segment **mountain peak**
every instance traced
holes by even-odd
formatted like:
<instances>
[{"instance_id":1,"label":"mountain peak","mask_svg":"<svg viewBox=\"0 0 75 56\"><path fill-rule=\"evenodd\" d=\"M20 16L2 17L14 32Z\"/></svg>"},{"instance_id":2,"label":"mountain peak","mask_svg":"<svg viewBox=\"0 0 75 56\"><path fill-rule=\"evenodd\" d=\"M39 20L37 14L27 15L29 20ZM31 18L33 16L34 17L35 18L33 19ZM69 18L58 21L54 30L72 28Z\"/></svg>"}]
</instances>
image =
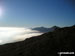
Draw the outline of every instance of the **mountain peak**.
<instances>
[{"instance_id":1,"label":"mountain peak","mask_svg":"<svg viewBox=\"0 0 75 56\"><path fill-rule=\"evenodd\" d=\"M61 28L57 26L54 26L50 28L45 27L41 26L43 27L37 27L32 29L32 30L36 30L43 33L50 32L51 30L51 32L55 30L56 29Z\"/></svg>"}]
</instances>

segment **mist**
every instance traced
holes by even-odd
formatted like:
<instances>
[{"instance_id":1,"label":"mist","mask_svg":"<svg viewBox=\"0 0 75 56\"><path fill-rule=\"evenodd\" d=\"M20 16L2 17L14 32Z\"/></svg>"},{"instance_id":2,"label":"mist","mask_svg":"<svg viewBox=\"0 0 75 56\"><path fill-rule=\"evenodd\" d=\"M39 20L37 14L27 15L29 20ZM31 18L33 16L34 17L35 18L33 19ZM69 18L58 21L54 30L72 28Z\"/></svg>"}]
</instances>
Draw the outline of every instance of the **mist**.
<instances>
[{"instance_id":1,"label":"mist","mask_svg":"<svg viewBox=\"0 0 75 56\"><path fill-rule=\"evenodd\" d=\"M14 27L0 27L0 45L8 43L16 42L26 40L24 39L29 38L33 36L37 36L42 34L44 33L39 33L41 32L37 31L27 28Z\"/></svg>"}]
</instances>

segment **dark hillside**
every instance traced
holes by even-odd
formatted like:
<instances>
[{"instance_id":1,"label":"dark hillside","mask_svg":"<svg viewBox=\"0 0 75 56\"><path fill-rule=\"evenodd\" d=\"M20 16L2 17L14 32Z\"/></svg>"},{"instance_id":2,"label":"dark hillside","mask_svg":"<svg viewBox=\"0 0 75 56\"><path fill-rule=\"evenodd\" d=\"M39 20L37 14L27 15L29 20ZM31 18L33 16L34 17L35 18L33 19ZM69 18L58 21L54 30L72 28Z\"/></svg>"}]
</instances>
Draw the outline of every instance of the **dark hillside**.
<instances>
[{"instance_id":1,"label":"dark hillside","mask_svg":"<svg viewBox=\"0 0 75 56\"><path fill-rule=\"evenodd\" d=\"M75 26L71 26L73 27L68 27L56 29L55 31L46 33L42 35L35 37L29 38L24 41L13 43L2 45L0 47L0 56L57 56L57 53L61 51L66 51L64 52L69 51L67 52L71 51L69 52L73 51L71 52L75 51Z\"/></svg>"}]
</instances>

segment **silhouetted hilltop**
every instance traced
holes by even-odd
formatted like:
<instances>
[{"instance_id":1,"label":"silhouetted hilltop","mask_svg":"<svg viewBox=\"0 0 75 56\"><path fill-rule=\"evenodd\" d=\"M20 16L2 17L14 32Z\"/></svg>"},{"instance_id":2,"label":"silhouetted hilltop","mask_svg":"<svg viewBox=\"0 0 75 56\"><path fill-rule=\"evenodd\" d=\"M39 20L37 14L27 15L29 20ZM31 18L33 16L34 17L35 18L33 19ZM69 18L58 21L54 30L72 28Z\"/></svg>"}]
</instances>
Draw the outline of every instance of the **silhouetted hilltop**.
<instances>
[{"instance_id":1,"label":"silhouetted hilltop","mask_svg":"<svg viewBox=\"0 0 75 56\"><path fill-rule=\"evenodd\" d=\"M70 51L74 52L75 50L75 43L74 45L75 41L75 26L71 26L73 27L69 27L61 28L57 29L52 32L49 32L42 35L30 38L27 39L23 41L19 42L13 43L2 45L0 47L0 56L60 56L56 54L61 51L70 52L68 51L72 52Z\"/></svg>"},{"instance_id":2,"label":"silhouetted hilltop","mask_svg":"<svg viewBox=\"0 0 75 56\"><path fill-rule=\"evenodd\" d=\"M58 28L61 28L57 26L54 26L50 28L42 27L31 28L33 29L31 30L36 30L40 32L43 32L44 33L53 31Z\"/></svg>"}]
</instances>

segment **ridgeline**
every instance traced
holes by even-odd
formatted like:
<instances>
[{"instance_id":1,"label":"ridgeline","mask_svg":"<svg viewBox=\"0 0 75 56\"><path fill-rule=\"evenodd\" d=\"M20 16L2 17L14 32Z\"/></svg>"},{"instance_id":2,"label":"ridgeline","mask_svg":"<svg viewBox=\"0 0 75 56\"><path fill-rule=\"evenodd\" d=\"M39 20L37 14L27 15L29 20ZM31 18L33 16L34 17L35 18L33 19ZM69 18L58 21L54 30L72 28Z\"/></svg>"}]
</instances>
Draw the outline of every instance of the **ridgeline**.
<instances>
[{"instance_id":1,"label":"ridgeline","mask_svg":"<svg viewBox=\"0 0 75 56\"><path fill-rule=\"evenodd\" d=\"M27 38L26 40L19 42L6 44L4 45L0 45L0 56L59 56L58 53L59 52L65 52L63 51L68 52L74 52L75 50L75 26L71 26L73 27L66 27L57 29L52 32L50 32L43 34L42 35L30 38Z\"/></svg>"}]
</instances>

